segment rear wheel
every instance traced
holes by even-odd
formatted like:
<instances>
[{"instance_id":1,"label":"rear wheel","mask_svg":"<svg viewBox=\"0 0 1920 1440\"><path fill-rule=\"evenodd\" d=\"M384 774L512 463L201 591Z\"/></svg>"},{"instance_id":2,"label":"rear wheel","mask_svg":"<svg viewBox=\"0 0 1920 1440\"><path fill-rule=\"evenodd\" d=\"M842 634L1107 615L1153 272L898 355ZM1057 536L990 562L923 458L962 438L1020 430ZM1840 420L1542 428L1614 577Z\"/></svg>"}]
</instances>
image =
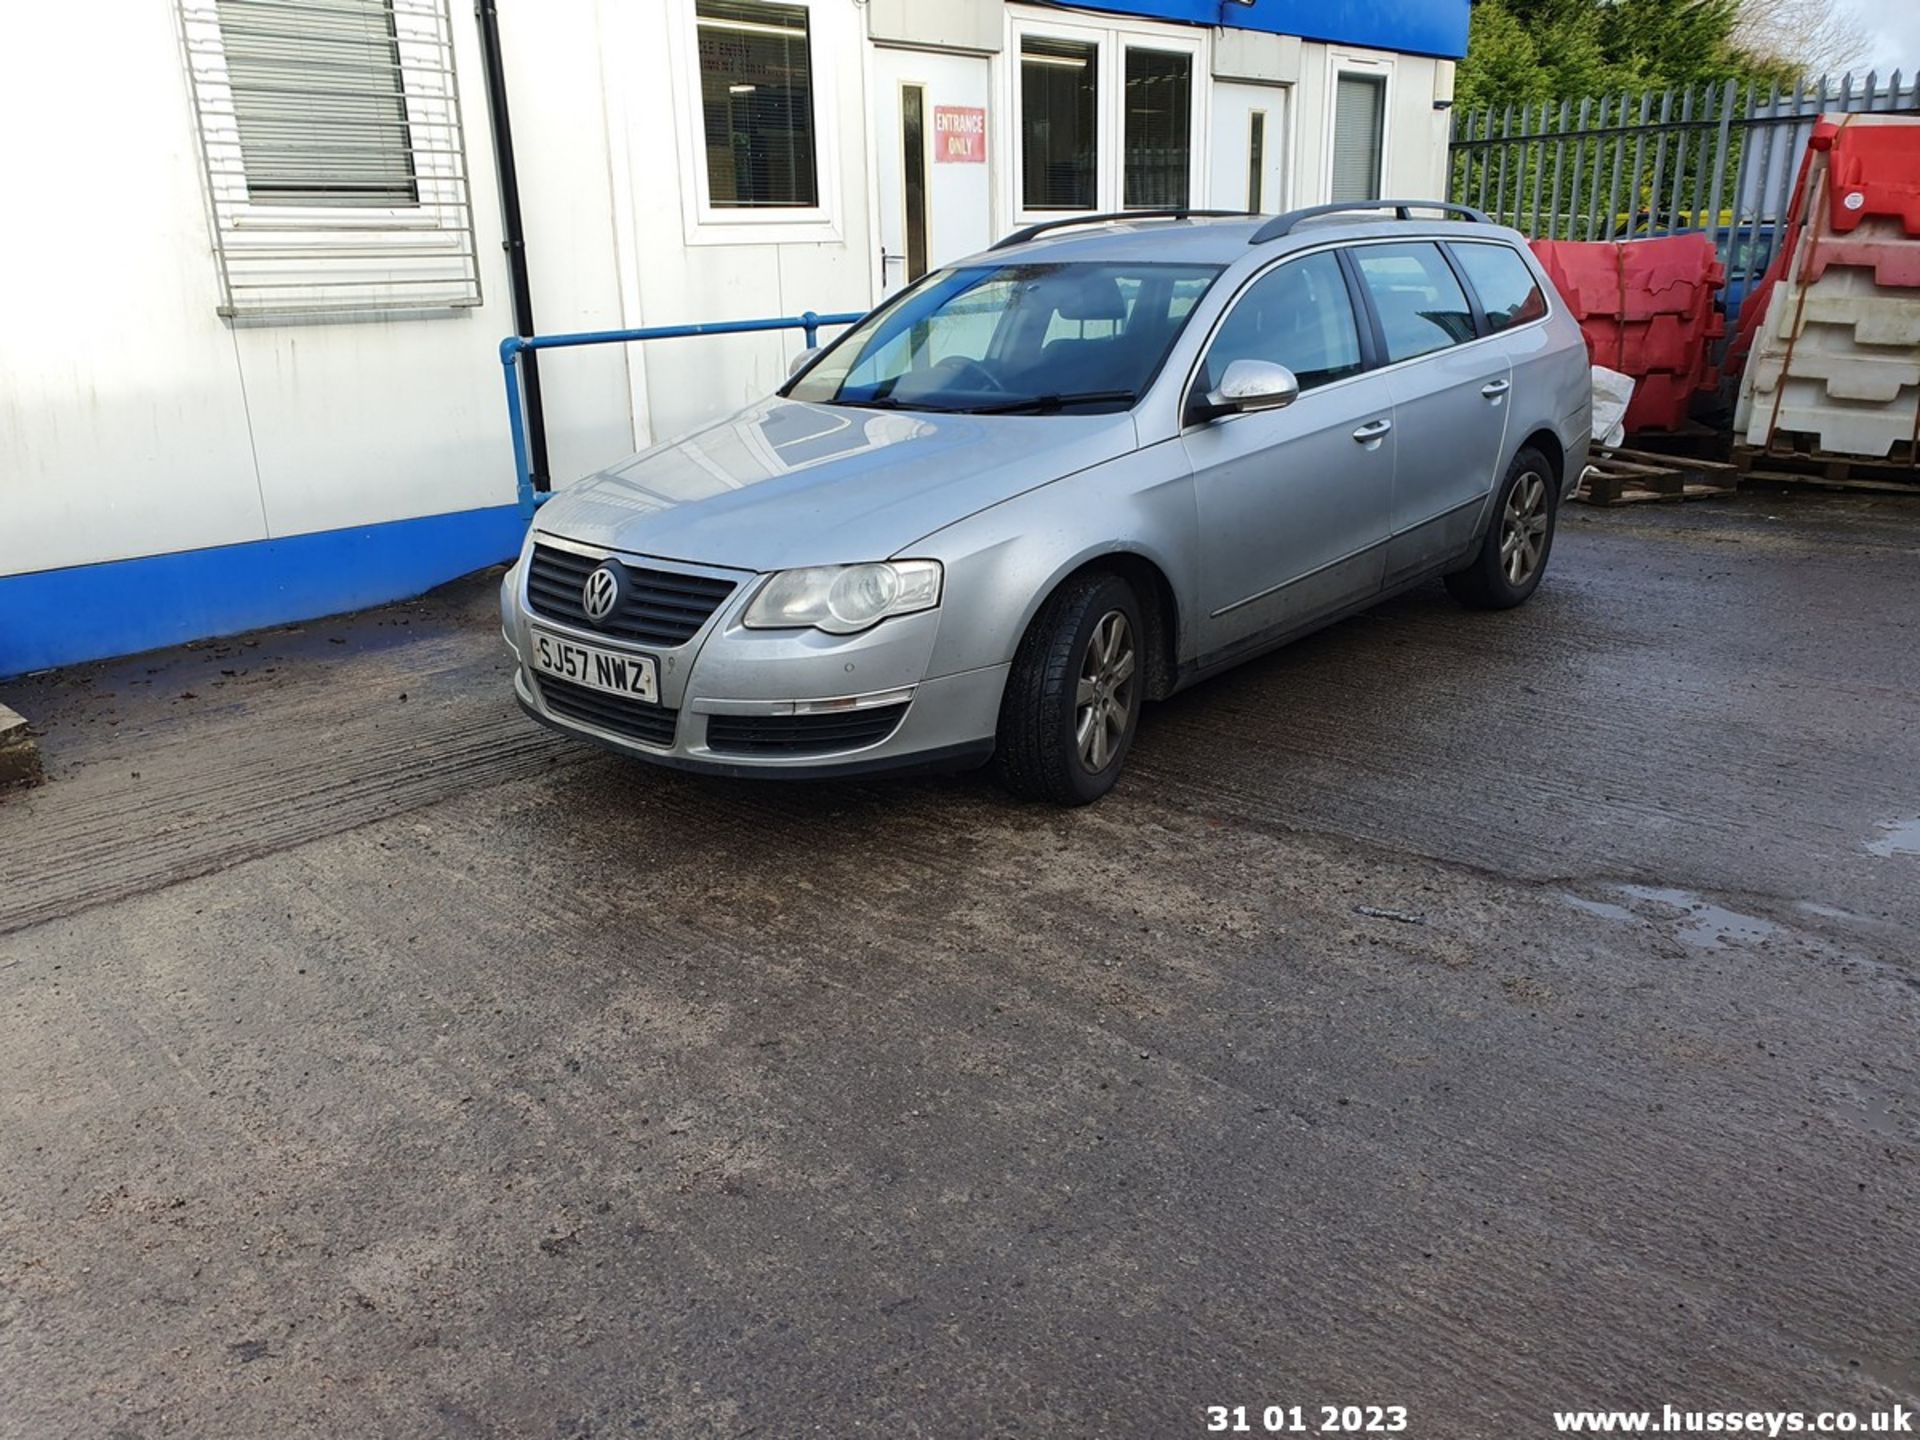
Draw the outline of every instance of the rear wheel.
<instances>
[{"instance_id":1,"label":"rear wheel","mask_svg":"<svg viewBox=\"0 0 1920 1440\"><path fill-rule=\"evenodd\" d=\"M1494 516L1478 553L1469 565L1444 577L1448 588L1457 600L1472 608L1490 609L1509 608L1525 601L1539 585L1550 553L1557 517L1558 486L1551 466L1537 450L1524 447L1515 458L1498 492Z\"/></svg>"},{"instance_id":2,"label":"rear wheel","mask_svg":"<svg viewBox=\"0 0 1920 1440\"><path fill-rule=\"evenodd\" d=\"M1097 572L1071 578L1042 607L1022 641L1010 671L1000 715L994 764L999 781L1016 795L1079 806L1102 797L1116 782L1136 730L1144 694L1144 629L1138 600L1130 586L1116 576Z\"/></svg>"}]
</instances>

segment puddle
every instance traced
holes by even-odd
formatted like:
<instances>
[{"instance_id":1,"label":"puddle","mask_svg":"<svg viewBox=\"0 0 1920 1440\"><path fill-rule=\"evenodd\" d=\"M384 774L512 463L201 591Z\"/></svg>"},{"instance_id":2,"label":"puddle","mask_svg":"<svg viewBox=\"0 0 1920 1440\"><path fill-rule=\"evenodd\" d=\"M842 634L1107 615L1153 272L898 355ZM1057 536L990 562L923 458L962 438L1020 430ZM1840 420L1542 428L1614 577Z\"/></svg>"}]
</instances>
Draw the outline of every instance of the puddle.
<instances>
[{"instance_id":1,"label":"puddle","mask_svg":"<svg viewBox=\"0 0 1920 1440\"><path fill-rule=\"evenodd\" d=\"M1566 904L1581 911L1608 920L1624 923L1636 923L1640 919L1632 911L1621 905L1569 894L1562 897Z\"/></svg>"},{"instance_id":2,"label":"puddle","mask_svg":"<svg viewBox=\"0 0 1920 1440\"><path fill-rule=\"evenodd\" d=\"M1794 907L1798 911L1821 918L1845 921L1867 923L1869 917L1864 917L1843 908L1813 901L1797 901Z\"/></svg>"},{"instance_id":3,"label":"puddle","mask_svg":"<svg viewBox=\"0 0 1920 1440\"><path fill-rule=\"evenodd\" d=\"M1911 1096L1905 1093L1890 1094L1876 1083L1835 1076L1823 1080L1820 1086L1828 1102L1837 1114L1873 1134L1886 1139L1911 1141L1920 1131L1920 1115L1910 1108Z\"/></svg>"},{"instance_id":4,"label":"puddle","mask_svg":"<svg viewBox=\"0 0 1920 1440\"><path fill-rule=\"evenodd\" d=\"M1907 1139L1895 1103L1883 1096L1870 1094L1835 1102L1836 1109L1861 1126L1876 1135L1891 1139Z\"/></svg>"},{"instance_id":5,"label":"puddle","mask_svg":"<svg viewBox=\"0 0 1920 1440\"><path fill-rule=\"evenodd\" d=\"M1558 898L1570 907L1602 919L1624 924L1673 923L1673 937L1689 947L1716 950L1725 946L1757 943L1785 933L1783 926L1761 917L1742 913L1714 904L1697 894L1682 889L1635 884L1610 887L1629 904L1594 899L1566 892ZM1829 908L1803 903L1801 908L1818 913ZM1648 906L1670 913L1651 915L1645 913ZM1835 917L1847 913L1833 910Z\"/></svg>"},{"instance_id":6,"label":"puddle","mask_svg":"<svg viewBox=\"0 0 1920 1440\"><path fill-rule=\"evenodd\" d=\"M1674 934L1681 943L1698 948L1715 949L1727 944L1755 943L1780 934L1782 927L1764 918L1743 914L1711 903L1689 891L1651 886L1630 885L1619 887L1620 893L1633 899L1671 907L1685 913Z\"/></svg>"},{"instance_id":7,"label":"puddle","mask_svg":"<svg viewBox=\"0 0 1920 1440\"><path fill-rule=\"evenodd\" d=\"M1879 822L1879 837L1867 842L1865 848L1871 854L1882 857L1920 856L1920 818Z\"/></svg>"}]
</instances>

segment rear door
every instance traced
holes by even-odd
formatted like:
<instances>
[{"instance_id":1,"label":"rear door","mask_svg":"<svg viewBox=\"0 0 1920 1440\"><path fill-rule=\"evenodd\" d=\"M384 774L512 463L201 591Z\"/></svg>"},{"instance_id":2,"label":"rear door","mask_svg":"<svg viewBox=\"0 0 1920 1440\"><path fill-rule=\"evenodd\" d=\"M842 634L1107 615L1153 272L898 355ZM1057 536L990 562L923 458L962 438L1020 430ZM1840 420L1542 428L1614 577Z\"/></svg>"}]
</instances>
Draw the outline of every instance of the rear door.
<instances>
[{"instance_id":1,"label":"rear door","mask_svg":"<svg viewBox=\"0 0 1920 1440\"><path fill-rule=\"evenodd\" d=\"M1181 438L1192 469L1200 529L1203 655L1211 657L1301 625L1378 593L1396 453L1390 400L1381 377L1365 373L1360 313L1337 253L1327 249L1284 262L1255 277L1236 298L1215 331L1189 392L1205 395L1235 359L1256 358L1286 365L1300 381L1301 395L1285 408L1233 415L1186 427Z\"/></svg>"},{"instance_id":2,"label":"rear door","mask_svg":"<svg viewBox=\"0 0 1920 1440\"><path fill-rule=\"evenodd\" d=\"M1394 480L1384 580L1388 585L1464 551L1475 535L1503 453L1512 379L1507 352L1498 342L1483 338L1484 320L1440 244L1430 240L1354 244L1349 253L1372 315L1393 400L1393 419L1400 442Z\"/></svg>"}]
</instances>

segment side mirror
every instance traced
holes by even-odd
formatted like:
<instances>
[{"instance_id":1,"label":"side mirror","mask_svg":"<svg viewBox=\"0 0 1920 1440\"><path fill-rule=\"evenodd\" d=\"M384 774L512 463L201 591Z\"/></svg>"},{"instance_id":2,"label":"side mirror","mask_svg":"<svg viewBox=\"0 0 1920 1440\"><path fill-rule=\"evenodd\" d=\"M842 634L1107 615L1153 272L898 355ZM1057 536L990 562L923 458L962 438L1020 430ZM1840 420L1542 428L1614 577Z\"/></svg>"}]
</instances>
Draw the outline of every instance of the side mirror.
<instances>
[{"instance_id":1,"label":"side mirror","mask_svg":"<svg viewBox=\"0 0 1920 1440\"><path fill-rule=\"evenodd\" d=\"M790 380L810 364L821 352L821 347L816 346L804 349L793 356L788 369L787 375Z\"/></svg>"},{"instance_id":2,"label":"side mirror","mask_svg":"<svg viewBox=\"0 0 1920 1440\"><path fill-rule=\"evenodd\" d=\"M1216 388L1206 395L1204 405L1205 418L1214 418L1229 414L1281 408L1294 402L1300 395L1299 382L1293 372L1283 365L1268 361L1242 358L1230 363Z\"/></svg>"}]
</instances>

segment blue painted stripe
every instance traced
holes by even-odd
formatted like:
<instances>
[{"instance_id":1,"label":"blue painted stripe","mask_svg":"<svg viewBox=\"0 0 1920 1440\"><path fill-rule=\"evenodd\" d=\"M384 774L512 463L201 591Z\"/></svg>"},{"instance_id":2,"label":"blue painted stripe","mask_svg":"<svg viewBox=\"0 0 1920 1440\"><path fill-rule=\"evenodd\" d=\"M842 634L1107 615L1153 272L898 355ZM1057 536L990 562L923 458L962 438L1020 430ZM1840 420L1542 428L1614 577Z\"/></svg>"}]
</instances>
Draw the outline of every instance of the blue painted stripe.
<instances>
[{"instance_id":1,"label":"blue painted stripe","mask_svg":"<svg viewBox=\"0 0 1920 1440\"><path fill-rule=\"evenodd\" d=\"M526 524L513 504L275 539L0 577L0 677L335 614L410 597L460 575L512 558L519 550Z\"/></svg>"},{"instance_id":2,"label":"blue painted stripe","mask_svg":"<svg viewBox=\"0 0 1920 1440\"><path fill-rule=\"evenodd\" d=\"M1460 59L1466 53L1471 0L1258 0L1250 5L1228 0L1071 0L1077 7L1178 22L1262 31L1388 51Z\"/></svg>"}]
</instances>

